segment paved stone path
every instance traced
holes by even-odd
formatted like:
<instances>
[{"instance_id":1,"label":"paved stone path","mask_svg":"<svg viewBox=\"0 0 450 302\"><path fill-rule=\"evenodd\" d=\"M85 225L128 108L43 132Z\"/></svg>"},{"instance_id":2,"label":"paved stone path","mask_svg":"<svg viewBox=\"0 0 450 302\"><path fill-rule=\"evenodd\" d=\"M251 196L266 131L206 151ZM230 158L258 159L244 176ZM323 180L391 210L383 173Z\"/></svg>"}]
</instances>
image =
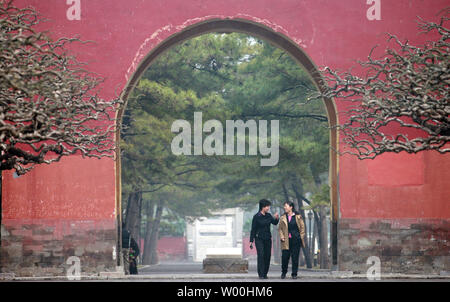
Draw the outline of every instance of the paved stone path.
<instances>
[{"instance_id":1,"label":"paved stone path","mask_svg":"<svg viewBox=\"0 0 450 302\"><path fill-rule=\"evenodd\" d=\"M275 264L271 265L267 280L262 280L258 278L256 271L256 263L249 263L249 272L245 274L204 274L202 271L202 263L178 262L180 263L164 263L156 265L146 266L139 267L139 275L131 275L125 276L118 273L104 273L99 276L82 276L81 281L142 281L165 282L293 282L328 281L338 282L345 281L349 282L360 281L377 282L377 280L368 280L366 274L354 274L350 272L300 268L298 274L298 279L294 280L290 278L290 270L288 273L287 278L283 280L280 278L281 270L280 265ZM396 274L381 274L381 281L431 281L450 282L450 275L446 274L440 275L418 275ZM64 281L68 279L65 276L53 277L17 277L0 274L0 281Z\"/></svg>"}]
</instances>

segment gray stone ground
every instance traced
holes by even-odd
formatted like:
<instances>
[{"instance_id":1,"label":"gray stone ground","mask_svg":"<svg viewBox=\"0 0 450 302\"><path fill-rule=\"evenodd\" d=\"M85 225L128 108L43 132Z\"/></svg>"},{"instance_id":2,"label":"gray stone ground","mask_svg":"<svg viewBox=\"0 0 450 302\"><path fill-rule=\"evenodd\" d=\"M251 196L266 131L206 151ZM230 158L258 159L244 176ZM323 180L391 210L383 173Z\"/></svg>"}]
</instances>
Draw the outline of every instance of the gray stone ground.
<instances>
[{"instance_id":1,"label":"gray stone ground","mask_svg":"<svg viewBox=\"0 0 450 302\"><path fill-rule=\"evenodd\" d=\"M82 276L80 281L111 281L120 282L124 281L133 282L139 281L140 282L313 282L353 282L357 281L378 282L418 281L429 282L437 281L442 282L450 282L450 274L443 272L439 275L385 274L381 273L381 280L368 280L366 274L354 274L350 272L300 268L298 274L298 279L294 280L290 278L290 270L285 280L280 279L280 275L281 269L279 265L273 264L270 269L267 280L260 280L257 276L255 263L249 263L249 272L244 274L206 274L202 272L202 263L178 262L180 263L162 263L157 265L143 266L139 267L139 275L131 275L125 276L120 273L102 273L96 276ZM15 277L11 275L0 274L0 281L63 281L68 280L66 276L52 277Z\"/></svg>"}]
</instances>

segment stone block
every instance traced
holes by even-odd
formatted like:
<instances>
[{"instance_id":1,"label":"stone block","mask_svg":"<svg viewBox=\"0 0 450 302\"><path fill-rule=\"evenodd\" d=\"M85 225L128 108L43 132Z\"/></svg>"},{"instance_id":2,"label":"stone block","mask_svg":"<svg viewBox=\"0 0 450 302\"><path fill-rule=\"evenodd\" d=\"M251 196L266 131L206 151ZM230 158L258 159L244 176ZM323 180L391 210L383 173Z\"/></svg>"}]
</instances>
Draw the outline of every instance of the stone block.
<instances>
[{"instance_id":1,"label":"stone block","mask_svg":"<svg viewBox=\"0 0 450 302\"><path fill-rule=\"evenodd\" d=\"M2 256L5 254L10 258L21 258L23 255L23 245L20 243L11 243L11 244L3 248L4 253L2 253Z\"/></svg>"},{"instance_id":2,"label":"stone block","mask_svg":"<svg viewBox=\"0 0 450 302\"><path fill-rule=\"evenodd\" d=\"M100 278L110 279L119 278L124 278L125 276L125 274L124 273L116 272L100 272L99 277L100 275Z\"/></svg>"},{"instance_id":3,"label":"stone block","mask_svg":"<svg viewBox=\"0 0 450 302\"><path fill-rule=\"evenodd\" d=\"M205 258L203 261L203 272L206 273L248 273L248 259L224 258Z\"/></svg>"},{"instance_id":4,"label":"stone block","mask_svg":"<svg viewBox=\"0 0 450 302\"><path fill-rule=\"evenodd\" d=\"M34 235L53 235L54 231L54 227L48 226L35 226L37 227L33 228L32 233Z\"/></svg>"},{"instance_id":5,"label":"stone block","mask_svg":"<svg viewBox=\"0 0 450 302\"><path fill-rule=\"evenodd\" d=\"M363 237L363 238L358 239L357 244L358 247L361 248L368 248L372 247L372 243L368 239Z\"/></svg>"},{"instance_id":6,"label":"stone block","mask_svg":"<svg viewBox=\"0 0 450 302\"><path fill-rule=\"evenodd\" d=\"M81 255L82 257L85 251L84 247L82 246L78 246L80 247L76 247L74 251L74 255L80 257Z\"/></svg>"},{"instance_id":7,"label":"stone block","mask_svg":"<svg viewBox=\"0 0 450 302\"><path fill-rule=\"evenodd\" d=\"M31 230L23 229L12 229L11 231L11 235L14 236L24 236L22 237L30 236L32 235L32 231Z\"/></svg>"},{"instance_id":8,"label":"stone block","mask_svg":"<svg viewBox=\"0 0 450 302\"><path fill-rule=\"evenodd\" d=\"M386 222L376 221L378 222L374 222L369 225L369 229L382 230L387 230L391 229L391 224Z\"/></svg>"},{"instance_id":9,"label":"stone block","mask_svg":"<svg viewBox=\"0 0 450 302\"><path fill-rule=\"evenodd\" d=\"M0 227L1 234L2 238L5 238L10 236L10 233L6 227L2 224Z\"/></svg>"},{"instance_id":10,"label":"stone block","mask_svg":"<svg viewBox=\"0 0 450 302\"><path fill-rule=\"evenodd\" d=\"M0 273L0 280L13 280L15 278L15 274L13 273Z\"/></svg>"},{"instance_id":11,"label":"stone block","mask_svg":"<svg viewBox=\"0 0 450 302\"><path fill-rule=\"evenodd\" d=\"M242 257L242 249L240 248L208 248L206 251L206 258L230 258L241 259Z\"/></svg>"},{"instance_id":12,"label":"stone block","mask_svg":"<svg viewBox=\"0 0 450 302\"><path fill-rule=\"evenodd\" d=\"M384 256L397 256L401 255L402 251L402 247L400 246L385 246L383 247L382 248L381 255Z\"/></svg>"}]
</instances>

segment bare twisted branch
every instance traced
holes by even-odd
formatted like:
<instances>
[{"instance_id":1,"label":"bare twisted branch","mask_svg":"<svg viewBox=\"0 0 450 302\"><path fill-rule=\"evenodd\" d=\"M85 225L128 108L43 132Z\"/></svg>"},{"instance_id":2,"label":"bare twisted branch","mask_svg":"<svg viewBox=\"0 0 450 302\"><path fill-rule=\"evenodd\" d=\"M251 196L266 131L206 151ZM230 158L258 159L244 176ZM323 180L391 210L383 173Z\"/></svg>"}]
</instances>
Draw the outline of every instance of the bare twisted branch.
<instances>
[{"instance_id":1,"label":"bare twisted branch","mask_svg":"<svg viewBox=\"0 0 450 302\"><path fill-rule=\"evenodd\" d=\"M66 46L76 41L84 43L77 38L61 38L54 41L44 33L32 29L43 20L33 8L18 8L13 6L11 1L0 1L0 170L15 169L18 174L23 174L29 171L37 164L58 162L62 157L77 153L84 156L100 158L105 156L112 157L115 149L114 132L114 117L117 106L122 102L118 99L110 101L102 100L95 91L102 79L84 69L84 64L77 61L75 57L69 55Z\"/></svg>"},{"instance_id":2,"label":"bare twisted branch","mask_svg":"<svg viewBox=\"0 0 450 302\"><path fill-rule=\"evenodd\" d=\"M343 152L356 155L359 159L373 158L385 152L402 152L415 153L426 150L435 150L441 153L450 152L450 107L449 96L450 74L450 31L446 26L449 18L445 16L437 23L419 21L419 28L423 33L437 36L437 39L430 41L419 47L401 41L394 35L388 35L388 42L394 42L395 48L388 48L381 59L373 59L373 48L366 61L357 63L367 72L363 78L348 72L340 73L327 66L321 72L328 85L319 96L349 101L353 103L346 112L345 123L339 125L344 141L350 149ZM447 16L450 10L446 10Z\"/></svg>"}]
</instances>

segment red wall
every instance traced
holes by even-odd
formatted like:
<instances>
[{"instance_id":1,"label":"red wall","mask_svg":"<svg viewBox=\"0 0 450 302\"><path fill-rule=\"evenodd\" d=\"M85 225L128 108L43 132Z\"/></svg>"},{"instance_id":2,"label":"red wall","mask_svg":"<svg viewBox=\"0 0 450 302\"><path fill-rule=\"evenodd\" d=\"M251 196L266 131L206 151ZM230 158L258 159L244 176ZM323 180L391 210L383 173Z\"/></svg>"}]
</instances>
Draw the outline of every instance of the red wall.
<instances>
[{"instance_id":1,"label":"red wall","mask_svg":"<svg viewBox=\"0 0 450 302\"><path fill-rule=\"evenodd\" d=\"M278 1L260 0L229 0L225 1L185 0L154 0L150 1L134 0L81 0L81 21L70 21L66 19L67 1L55 0L16 1L35 6L49 21L42 24L42 28L51 30L55 37L79 35L83 40L93 40L94 44L74 46L74 51L82 61L89 62L89 69L106 78L101 92L103 97L110 98L120 93L144 56L164 39L188 26L205 20L217 18L242 18L265 25L295 41L312 59L317 66L329 65L334 68L346 69L358 59L365 59L371 48L378 43L383 50L384 32L390 32L413 43L424 39L416 34L416 15L431 20L436 20L436 14L449 4L447 0L382 0L382 21L369 21L366 17L367 5L365 0L329 1L282 0ZM387 155L373 161L359 161L348 156L341 157L339 163L339 177L340 217L427 218L450 218L449 198L450 194L450 157L429 152L414 156L406 155ZM11 172L4 173L3 200L3 223L7 224L9 219L36 218L50 217L64 219L113 219L115 203L115 168L112 159L92 160L82 160L75 156L51 166L40 166L27 175L13 180ZM338 103L338 110L343 107Z\"/></svg>"},{"instance_id":2,"label":"red wall","mask_svg":"<svg viewBox=\"0 0 450 302\"><path fill-rule=\"evenodd\" d=\"M162 237L158 239L157 247L158 259L160 261L167 261L186 260L187 256L186 245L187 245L185 237ZM142 258L143 256L145 243L145 239L140 239L140 246L141 249L140 254Z\"/></svg>"},{"instance_id":3,"label":"red wall","mask_svg":"<svg viewBox=\"0 0 450 302\"><path fill-rule=\"evenodd\" d=\"M158 256L160 261L169 260L181 260L186 259L186 241L185 237L161 237L158 241L157 252L158 250Z\"/></svg>"},{"instance_id":4,"label":"red wall","mask_svg":"<svg viewBox=\"0 0 450 302\"><path fill-rule=\"evenodd\" d=\"M250 256L256 257L257 253L256 250L255 245L253 245L253 249L250 249L249 238L250 240L249 236L245 236L242 241L243 243L243 257L246 258ZM272 247L272 255L273 253L273 245Z\"/></svg>"},{"instance_id":5,"label":"red wall","mask_svg":"<svg viewBox=\"0 0 450 302\"><path fill-rule=\"evenodd\" d=\"M10 170L3 173L3 219L87 219L91 220L104 219L114 219L115 215L114 163L113 159L84 159L79 156L72 156L68 158L63 158L60 162L50 165L42 165L22 176L15 178Z\"/></svg>"},{"instance_id":6,"label":"red wall","mask_svg":"<svg viewBox=\"0 0 450 302\"><path fill-rule=\"evenodd\" d=\"M340 158L340 183L341 217L346 218L440 218L446 219L450 218L450 188L449 184L450 174L450 154L442 155L436 152L425 152L421 154L412 155L403 153L397 154L385 154L374 160L358 161L346 156Z\"/></svg>"}]
</instances>

